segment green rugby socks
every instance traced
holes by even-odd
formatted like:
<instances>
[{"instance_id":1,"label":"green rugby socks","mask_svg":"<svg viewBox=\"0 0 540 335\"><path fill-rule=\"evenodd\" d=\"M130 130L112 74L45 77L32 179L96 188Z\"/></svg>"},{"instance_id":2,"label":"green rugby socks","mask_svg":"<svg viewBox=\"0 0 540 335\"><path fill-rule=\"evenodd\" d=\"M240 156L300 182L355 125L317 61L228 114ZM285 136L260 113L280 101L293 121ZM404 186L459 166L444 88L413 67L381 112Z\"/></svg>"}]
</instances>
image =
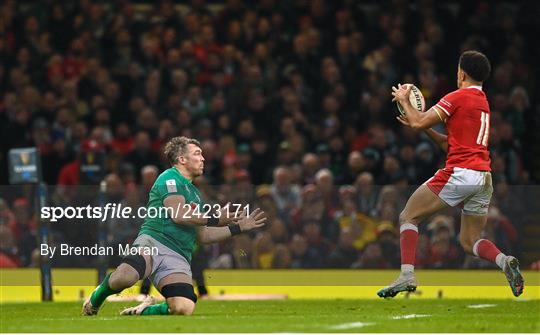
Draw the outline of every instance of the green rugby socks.
<instances>
[{"instance_id":1,"label":"green rugby socks","mask_svg":"<svg viewBox=\"0 0 540 335\"><path fill-rule=\"evenodd\" d=\"M109 279L112 273L108 273L110 274L107 274L102 283L95 289L90 298L90 301L93 307L98 308L100 307L108 296L121 292L123 290L114 290L110 288L109 283Z\"/></svg>"},{"instance_id":2,"label":"green rugby socks","mask_svg":"<svg viewBox=\"0 0 540 335\"><path fill-rule=\"evenodd\" d=\"M163 303L151 305L145 308L141 314L142 315L168 315L169 313L169 308L167 303L163 301Z\"/></svg>"}]
</instances>

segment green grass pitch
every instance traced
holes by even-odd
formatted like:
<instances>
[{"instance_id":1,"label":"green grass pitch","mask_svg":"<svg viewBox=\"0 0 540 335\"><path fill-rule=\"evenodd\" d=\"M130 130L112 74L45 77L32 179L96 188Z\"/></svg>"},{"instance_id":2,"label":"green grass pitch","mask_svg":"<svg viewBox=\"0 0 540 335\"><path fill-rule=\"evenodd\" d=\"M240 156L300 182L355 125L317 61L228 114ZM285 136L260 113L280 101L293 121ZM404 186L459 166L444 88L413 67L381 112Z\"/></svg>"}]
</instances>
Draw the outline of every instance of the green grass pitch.
<instances>
[{"instance_id":1,"label":"green grass pitch","mask_svg":"<svg viewBox=\"0 0 540 335\"><path fill-rule=\"evenodd\" d=\"M0 332L205 332L540 332L540 301L494 300L477 299L471 300L461 300L441 299L434 300L420 299L396 299L394 300L293 300L271 301L200 301L197 305L196 313L191 317L175 316L118 316L119 310L137 303L105 303L98 316L84 317L80 315L81 303L17 303L0 305Z\"/></svg>"}]
</instances>

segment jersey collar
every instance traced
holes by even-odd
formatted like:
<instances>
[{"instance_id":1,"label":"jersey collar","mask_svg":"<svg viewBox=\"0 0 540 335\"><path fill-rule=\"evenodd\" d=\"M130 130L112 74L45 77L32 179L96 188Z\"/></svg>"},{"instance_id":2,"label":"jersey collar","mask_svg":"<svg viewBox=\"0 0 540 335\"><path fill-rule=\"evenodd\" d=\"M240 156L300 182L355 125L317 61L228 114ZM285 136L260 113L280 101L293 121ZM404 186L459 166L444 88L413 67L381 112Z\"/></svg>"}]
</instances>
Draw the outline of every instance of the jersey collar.
<instances>
[{"instance_id":1,"label":"jersey collar","mask_svg":"<svg viewBox=\"0 0 540 335\"><path fill-rule=\"evenodd\" d=\"M181 179L186 181L186 182L190 183L193 181L191 181L184 176L182 174L177 168L173 166L172 169L175 170L178 175L179 175Z\"/></svg>"},{"instance_id":2,"label":"jersey collar","mask_svg":"<svg viewBox=\"0 0 540 335\"><path fill-rule=\"evenodd\" d=\"M482 86L478 85L472 85L465 88L469 88L476 89L482 91Z\"/></svg>"}]
</instances>

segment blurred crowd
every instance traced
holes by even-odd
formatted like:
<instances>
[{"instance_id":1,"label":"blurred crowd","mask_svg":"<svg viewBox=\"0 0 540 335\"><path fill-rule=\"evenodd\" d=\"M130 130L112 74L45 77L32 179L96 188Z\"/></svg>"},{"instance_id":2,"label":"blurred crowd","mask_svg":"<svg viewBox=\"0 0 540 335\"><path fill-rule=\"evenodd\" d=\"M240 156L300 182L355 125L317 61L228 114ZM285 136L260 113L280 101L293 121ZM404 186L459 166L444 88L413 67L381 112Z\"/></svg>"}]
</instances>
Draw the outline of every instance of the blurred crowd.
<instances>
[{"instance_id":1,"label":"blurred crowd","mask_svg":"<svg viewBox=\"0 0 540 335\"><path fill-rule=\"evenodd\" d=\"M50 202L60 205L98 201L77 186L89 182L80 175L81 160L89 153L103 153L108 201L143 207L155 177L166 167L161 148L173 136L183 135L200 139L206 161L204 176L196 180L209 202L232 202L260 206L269 213L270 222L260 234L237 236L229 242L198 250L213 268L299 268L322 267L351 268L391 268L399 265L399 242L397 218L409 194L444 164L445 156L427 137L400 125L395 119L397 109L390 101L390 86L410 81L420 87L429 106L454 89L458 55L466 49L479 49L488 55L494 71L484 87L491 105L490 145L495 193L486 235L496 240L505 252L519 253L523 213L534 207L523 188L517 190L513 185L531 185L535 181L533 144L538 118L534 93L537 88L534 64L540 55L537 47L526 42L534 40L536 5L528 3L519 6L503 2L468 1L449 4L433 1L408 2L401 0L379 2L280 0L211 2L193 0L180 8L172 1L134 3L124 0L109 3L88 0L24 2L5 0L0 7L0 119L2 160L13 147L38 146L46 183L54 186ZM32 199L5 192L0 203L1 266L31 266L36 264L36 217ZM419 266L431 268L452 267L481 267L487 264L464 256L457 242L459 212L450 211L432 218L422 227L418 255ZM52 226L54 243L93 244L97 233L95 225L61 222ZM108 223L108 240L110 244L132 240L141 222L114 220ZM91 262L60 260L58 266L92 266ZM7 185L7 164L0 164L0 184Z\"/></svg>"},{"instance_id":2,"label":"blurred crowd","mask_svg":"<svg viewBox=\"0 0 540 335\"><path fill-rule=\"evenodd\" d=\"M274 170L274 181L270 184L252 185L245 174L235 181L217 186L206 184L202 178L196 182L207 202L224 205L228 202L246 205L251 211L258 207L265 211L269 219L265 227L249 234L240 235L219 244L199 246L194 257L199 266L214 268L398 268L400 263L398 215L415 186L399 185L375 186L373 175L363 171L353 185L335 185L330 170L322 169L316 173L314 182L303 186L293 179L292 170L286 167L279 167ZM38 266L40 261L37 231L39 216L32 202L21 196L21 190L7 187L0 190L2 194L12 193L16 195L11 207L8 200L0 199L0 267ZM427 220L420 228L420 240L417 252L417 268L474 268L493 267L491 263L465 255L458 243L460 210L450 209ZM528 213L536 212L534 201L540 196L540 190L521 187L510 188L500 186L493 200L484 237L494 241L505 253L521 255L521 222ZM125 184L117 174L110 174L106 176L107 192L101 195L97 186L50 187L50 203L55 206L103 206L109 203L133 208L133 214L147 203L149 190L159 171L156 166L144 166L143 185ZM104 221L105 230L99 230L100 218L61 218L50 224L50 247L58 247L62 244L91 247L98 243L98 235L104 233L105 244L117 250L119 244L125 245L133 242L144 219L140 218L109 218ZM53 267L97 267L100 263L98 257L74 256L57 256L51 259ZM116 254L107 260L109 267L118 266L121 256Z\"/></svg>"}]
</instances>

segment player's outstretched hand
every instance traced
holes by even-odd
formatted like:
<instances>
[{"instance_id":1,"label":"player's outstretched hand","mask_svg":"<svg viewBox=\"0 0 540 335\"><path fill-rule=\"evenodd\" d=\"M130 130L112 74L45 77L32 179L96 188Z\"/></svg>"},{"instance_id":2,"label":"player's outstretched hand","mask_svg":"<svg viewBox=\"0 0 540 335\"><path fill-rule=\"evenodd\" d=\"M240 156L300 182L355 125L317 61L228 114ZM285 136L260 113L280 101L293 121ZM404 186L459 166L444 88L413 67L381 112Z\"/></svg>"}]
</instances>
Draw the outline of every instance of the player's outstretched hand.
<instances>
[{"instance_id":1,"label":"player's outstretched hand","mask_svg":"<svg viewBox=\"0 0 540 335\"><path fill-rule=\"evenodd\" d=\"M408 101L408 99L410 92L412 88L412 85L407 85L407 86L399 84L398 83L398 87L392 87L392 93L391 93L393 97L392 102L403 102Z\"/></svg>"},{"instance_id":2,"label":"player's outstretched hand","mask_svg":"<svg viewBox=\"0 0 540 335\"><path fill-rule=\"evenodd\" d=\"M226 205L219 208L219 226L223 226L233 222L240 216L236 216L237 213L233 211L229 211L231 210L231 204L229 201Z\"/></svg>"},{"instance_id":3,"label":"player's outstretched hand","mask_svg":"<svg viewBox=\"0 0 540 335\"><path fill-rule=\"evenodd\" d=\"M242 232L251 231L249 230L260 228L264 226L267 219L264 212L259 207L252 212L248 214L245 208L241 216L237 219L236 223L239 225Z\"/></svg>"}]
</instances>

